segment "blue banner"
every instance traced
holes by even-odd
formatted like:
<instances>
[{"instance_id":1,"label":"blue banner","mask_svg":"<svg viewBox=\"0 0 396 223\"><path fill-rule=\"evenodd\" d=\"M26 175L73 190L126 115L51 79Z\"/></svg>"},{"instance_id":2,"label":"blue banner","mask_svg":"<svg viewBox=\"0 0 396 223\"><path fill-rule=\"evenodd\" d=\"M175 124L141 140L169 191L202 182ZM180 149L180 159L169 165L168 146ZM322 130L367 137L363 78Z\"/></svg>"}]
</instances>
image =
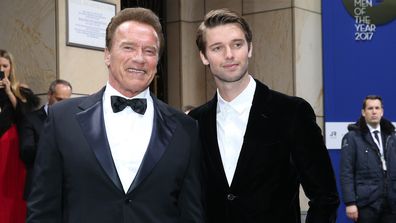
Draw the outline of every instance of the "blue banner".
<instances>
[{"instance_id":1,"label":"blue banner","mask_svg":"<svg viewBox=\"0 0 396 223\"><path fill-rule=\"evenodd\" d=\"M374 94L382 96L384 103L384 117L394 122L396 121L396 6L396 0L323 0L322 5L323 55L325 137L327 146L329 150L338 182L339 182L339 150L343 136L347 131L347 124L357 121L361 114L362 104L365 96ZM350 222L345 215L345 205L340 205L338 223Z\"/></svg>"}]
</instances>

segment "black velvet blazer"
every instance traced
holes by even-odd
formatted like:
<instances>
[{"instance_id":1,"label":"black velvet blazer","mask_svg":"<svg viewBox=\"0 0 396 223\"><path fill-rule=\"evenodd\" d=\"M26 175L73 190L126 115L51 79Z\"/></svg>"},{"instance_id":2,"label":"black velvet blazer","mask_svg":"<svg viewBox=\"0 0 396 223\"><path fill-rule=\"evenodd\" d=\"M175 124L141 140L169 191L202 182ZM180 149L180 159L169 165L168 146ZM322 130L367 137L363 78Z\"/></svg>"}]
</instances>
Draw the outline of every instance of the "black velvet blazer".
<instances>
[{"instance_id":1,"label":"black velvet blazer","mask_svg":"<svg viewBox=\"0 0 396 223\"><path fill-rule=\"evenodd\" d=\"M333 171L327 150L320 129L316 123L316 118L312 108L304 99L288 96L272 90L263 84L256 80L257 85L248 121L247 127L232 184L228 185L222 163L218 145L216 130L216 116L217 96L207 103L188 113L199 121L204 156L206 189L205 204L209 223L227 222L232 223L260 222L283 223L293 223L300 222L299 189L300 183L309 199L310 206L306 222L335 222L339 200Z\"/></svg>"}]
</instances>

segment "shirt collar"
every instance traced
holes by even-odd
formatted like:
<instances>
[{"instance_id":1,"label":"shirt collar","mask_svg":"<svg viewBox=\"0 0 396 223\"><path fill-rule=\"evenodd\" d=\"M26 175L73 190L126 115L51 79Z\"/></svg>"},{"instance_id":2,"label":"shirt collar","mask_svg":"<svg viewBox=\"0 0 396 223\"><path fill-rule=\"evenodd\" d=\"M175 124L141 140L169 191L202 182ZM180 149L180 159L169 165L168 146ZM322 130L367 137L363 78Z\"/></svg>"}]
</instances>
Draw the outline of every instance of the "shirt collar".
<instances>
[{"instance_id":1,"label":"shirt collar","mask_svg":"<svg viewBox=\"0 0 396 223\"><path fill-rule=\"evenodd\" d=\"M148 86L144 91L141 92L137 95L131 98L129 98L123 95L109 84L109 82L107 82L105 92L104 91L104 96L105 98L109 98L114 95L129 99L136 98L144 98L148 99L150 97L149 88Z\"/></svg>"},{"instance_id":2,"label":"shirt collar","mask_svg":"<svg viewBox=\"0 0 396 223\"><path fill-rule=\"evenodd\" d=\"M379 126L378 124L377 128L374 128L367 124L367 128L368 127L370 132L372 133L377 130L377 131L381 132L380 124Z\"/></svg>"},{"instance_id":3,"label":"shirt collar","mask_svg":"<svg viewBox=\"0 0 396 223\"><path fill-rule=\"evenodd\" d=\"M44 106L44 110L47 115L48 115L48 108L49 106L48 101Z\"/></svg>"},{"instance_id":4,"label":"shirt collar","mask_svg":"<svg viewBox=\"0 0 396 223\"><path fill-rule=\"evenodd\" d=\"M225 107L230 107L234 110L241 114L242 113L252 105L254 94L256 87L256 83L254 79L253 79L251 75L249 75L250 80L248 86L235 98L232 101L228 102L222 98L220 94L218 88L217 91L218 102L219 112L226 110L225 109Z\"/></svg>"}]
</instances>

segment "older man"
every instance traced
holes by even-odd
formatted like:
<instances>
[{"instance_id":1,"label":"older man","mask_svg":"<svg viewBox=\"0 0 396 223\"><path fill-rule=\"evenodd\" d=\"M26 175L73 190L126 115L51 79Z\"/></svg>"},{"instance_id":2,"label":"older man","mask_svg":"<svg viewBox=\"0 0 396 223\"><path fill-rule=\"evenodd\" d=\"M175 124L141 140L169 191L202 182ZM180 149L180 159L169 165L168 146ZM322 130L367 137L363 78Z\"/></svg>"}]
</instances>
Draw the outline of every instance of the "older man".
<instances>
[{"instance_id":1,"label":"older man","mask_svg":"<svg viewBox=\"0 0 396 223\"><path fill-rule=\"evenodd\" d=\"M202 206L200 144L197 124L193 119L163 103L150 94L149 86L157 71L157 66L164 42L161 26L158 18L151 10L140 8L129 8L123 10L113 17L107 28L106 35L105 63L108 68L109 78L106 87L95 94L84 98L71 99L50 108L49 116L38 152L34 169L35 182L28 203L28 223L58 222L83 223L118 223L123 222L156 223L204 222Z\"/></svg>"}]
</instances>

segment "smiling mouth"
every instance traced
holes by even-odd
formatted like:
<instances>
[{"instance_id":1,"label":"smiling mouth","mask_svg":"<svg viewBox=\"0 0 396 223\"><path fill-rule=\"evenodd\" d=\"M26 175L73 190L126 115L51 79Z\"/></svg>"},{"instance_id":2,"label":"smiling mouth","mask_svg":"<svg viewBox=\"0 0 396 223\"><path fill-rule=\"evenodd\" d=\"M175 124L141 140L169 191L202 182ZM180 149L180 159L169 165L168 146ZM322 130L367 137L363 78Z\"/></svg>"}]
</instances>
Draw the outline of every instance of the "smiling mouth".
<instances>
[{"instance_id":1,"label":"smiling mouth","mask_svg":"<svg viewBox=\"0 0 396 223\"><path fill-rule=\"evenodd\" d=\"M234 68L238 66L238 64L227 64L223 66L225 69L230 69Z\"/></svg>"},{"instance_id":2,"label":"smiling mouth","mask_svg":"<svg viewBox=\"0 0 396 223\"><path fill-rule=\"evenodd\" d=\"M143 70L131 68L128 68L126 71L129 73L137 73L144 74L147 73Z\"/></svg>"}]
</instances>

